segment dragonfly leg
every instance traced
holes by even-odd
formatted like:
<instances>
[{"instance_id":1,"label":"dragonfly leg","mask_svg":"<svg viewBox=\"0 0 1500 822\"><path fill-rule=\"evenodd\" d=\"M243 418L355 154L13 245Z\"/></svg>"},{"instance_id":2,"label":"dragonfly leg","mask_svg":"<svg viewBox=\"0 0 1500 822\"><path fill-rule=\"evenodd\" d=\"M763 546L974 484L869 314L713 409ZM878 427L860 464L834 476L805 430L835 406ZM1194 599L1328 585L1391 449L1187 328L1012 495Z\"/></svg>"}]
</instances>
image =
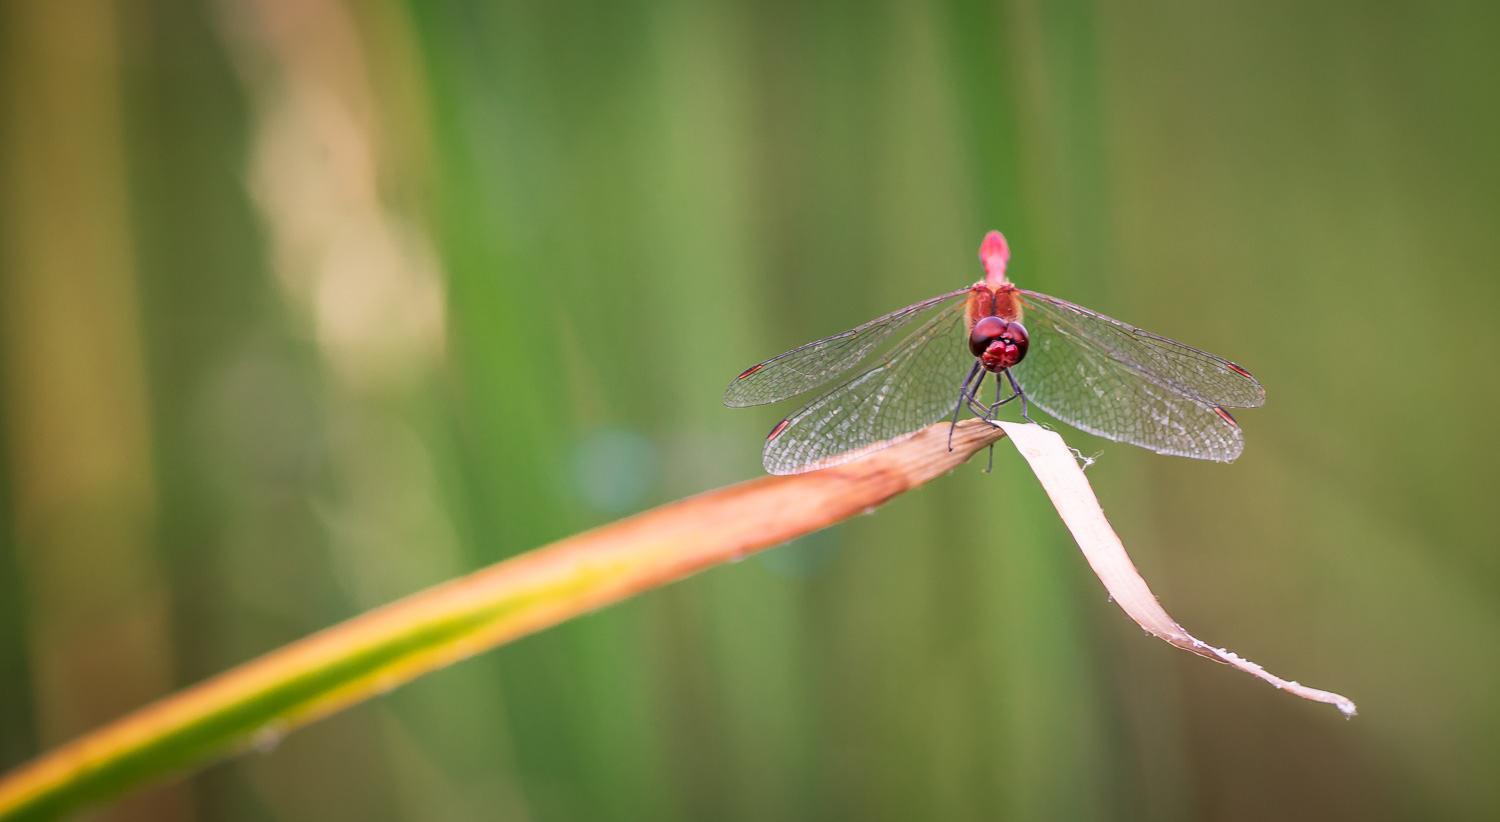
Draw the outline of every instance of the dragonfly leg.
<instances>
[{"instance_id":1,"label":"dragonfly leg","mask_svg":"<svg viewBox=\"0 0 1500 822\"><path fill-rule=\"evenodd\" d=\"M1003 384L997 375L996 382L996 401L988 407L991 415L997 413L1000 407L1014 400L1020 395L1018 391L1013 390L1012 394L1005 399L1001 399L1001 393L1003 389Z\"/></svg>"},{"instance_id":2,"label":"dragonfly leg","mask_svg":"<svg viewBox=\"0 0 1500 822\"><path fill-rule=\"evenodd\" d=\"M977 417L984 420L993 426L993 407L986 407L978 397L987 372L981 372L978 381L967 393L964 399ZM990 474L993 470L993 458L994 446L992 442L988 448L988 465L982 472ZM997 398L1001 387L998 375L996 379L997 389ZM952 430L950 426L950 443ZM976 363L976 369L980 365Z\"/></svg>"},{"instance_id":3,"label":"dragonfly leg","mask_svg":"<svg viewBox=\"0 0 1500 822\"><path fill-rule=\"evenodd\" d=\"M996 387L995 393L996 402L987 409L992 419L999 406L1003 404L1000 400L1000 396L1003 386L1001 380L997 377L995 381ZM988 461L983 473L992 473L993 469L994 451L994 443L991 443L988 449Z\"/></svg>"},{"instance_id":4,"label":"dragonfly leg","mask_svg":"<svg viewBox=\"0 0 1500 822\"><path fill-rule=\"evenodd\" d=\"M969 408L976 418L983 420L994 427L993 417L990 407L979 399L980 390L988 372L981 371L979 379L971 388L965 400Z\"/></svg>"},{"instance_id":5,"label":"dragonfly leg","mask_svg":"<svg viewBox=\"0 0 1500 822\"><path fill-rule=\"evenodd\" d=\"M988 372L980 372L979 379L964 397L964 401L976 417L988 421L992 420L989 408L977 397Z\"/></svg>"},{"instance_id":6,"label":"dragonfly leg","mask_svg":"<svg viewBox=\"0 0 1500 822\"><path fill-rule=\"evenodd\" d=\"M1013 399L1019 395L1022 405L1022 417L1029 423L1035 423L1029 416L1029 410L1026 398L1010 370L1008 367L1005 371L1006 376L1014 391Z\"/></svg>"},{"instance_id":7,"label":"dragonfly leg","mask_svg":"<svg viewBox=\"0 0 1500 822\"><path fill-rule=\"evenodd\" d=\"M977 389L970 399L970 407L980 418L993 421L1000 407L1006 405L1019 397L1024 400L1023 395L1013 389L1011 396L1002 399L1000 395L1005 387L997 374L996 379L996 402L987 405L982 403L977 397Z\"/></svg>"},{"instance_id":8,"label":"dragonfly leg","mask_svg":"<svg viewBox=\"0 0 1500 822\"><path fill-rule=\"evenodd\" d=\"M981 365L977 360L961 384L959 400L956 404L951 423L948 441L948 451L952 451L952 438L959 412L966 404L972 402L973 396L969 389L969 384L974 378L976 373L980 371ZM980 376L981 382L984 378Z\"/></svg>"},{"instance_id":9,"label":"dragonfly leg","mask_svg":"<svg viewBox=\"0 0 1500 822\"><path fill-rule=\"evenodd\" d=\"M1014 400L1018 397L1022 398L1024 406L1024 397L1015 387L1013 378L1011 379L1013 391L1009 397L1001 399L1001 395L1004 385L997 375L996 380L995 402L987 407L985 416L986 420L993 420L1000 407ZM988 464L984 472L989 473L993 471L994 443L988 447ZM1007 376L1010 376L1007 369Z\"/></svg>"}]
</instances>

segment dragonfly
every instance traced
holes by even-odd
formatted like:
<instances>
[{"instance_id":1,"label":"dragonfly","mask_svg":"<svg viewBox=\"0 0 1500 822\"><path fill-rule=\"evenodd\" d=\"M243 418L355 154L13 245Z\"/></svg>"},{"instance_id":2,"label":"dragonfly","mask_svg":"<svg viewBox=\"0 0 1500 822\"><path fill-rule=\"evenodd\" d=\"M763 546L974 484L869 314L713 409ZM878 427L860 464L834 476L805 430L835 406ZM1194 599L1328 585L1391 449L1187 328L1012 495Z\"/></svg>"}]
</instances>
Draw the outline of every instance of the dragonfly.
<instances>
[{"instance_id":1,"label":"dragonfly","mask_svg":"<svg viewBox=\"0 0 1500 822\"><path fill-rule=\"evenodd\" d=\"M979 248L986 278L971 286L917 302L849 330L791 350L744 370L726 389L722 402L731 408L770 404L830 385L773 428L763 446L763 465L770 474L798 474L846 462L914 436L919 430L966 410L992 423L1002 407L1017 399L1028 422L1032 406L1075 428L1106 439L1143 447L1162 454L1230 463L1243 451L1243 433L1228 408L1253 408L1264 404L1265 391L1251 373L1233 362L1149 332L1062 299L1017 287L1006 278L1010 249L1001 232L990 231ZM986 378L995 383L994 401L980 398Z\"/></svg>"}]
</instances>

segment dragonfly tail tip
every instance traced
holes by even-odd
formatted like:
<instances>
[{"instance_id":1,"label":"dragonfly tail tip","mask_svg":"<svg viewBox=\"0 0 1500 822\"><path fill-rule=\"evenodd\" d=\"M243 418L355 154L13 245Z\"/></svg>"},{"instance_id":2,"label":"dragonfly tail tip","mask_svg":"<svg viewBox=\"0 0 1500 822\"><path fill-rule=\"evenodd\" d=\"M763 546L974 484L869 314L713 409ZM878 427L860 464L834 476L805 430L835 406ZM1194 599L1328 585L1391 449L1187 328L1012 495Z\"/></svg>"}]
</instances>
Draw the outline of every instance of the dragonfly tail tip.
<instances>
[{"instance_id":1,"label":"dragonfly tail tip","mask_svg":"<svg viewBox=\"0 0 1500 822\"><path fill-rule=\"evenodd\" d=\"M980 258L984 265L986 272L986 281L991 287L996 287L1005 283L1005 271L1010 255L1008 245L1002 234L998 231L992 230L985 237L980 248Z\"/></svg>"}]
</instances>

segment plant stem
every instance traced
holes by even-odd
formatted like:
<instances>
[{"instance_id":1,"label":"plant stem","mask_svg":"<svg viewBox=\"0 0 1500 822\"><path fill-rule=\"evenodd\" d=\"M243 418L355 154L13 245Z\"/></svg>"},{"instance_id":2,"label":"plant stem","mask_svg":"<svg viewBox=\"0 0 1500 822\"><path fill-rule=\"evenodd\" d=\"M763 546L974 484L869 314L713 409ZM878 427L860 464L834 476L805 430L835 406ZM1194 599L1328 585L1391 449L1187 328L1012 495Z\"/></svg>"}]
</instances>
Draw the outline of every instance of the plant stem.
<instances>
[{"instance_id":1,"label":"plant stem","mask_svg":"<svg viewBox=\"0 0 1500 822\"><path fill-rule=\"evenodd\" d=\"M868 457L808 474L760 478L672 503L569 538L418 593L315 634L143 708L0 777L0 820L47 819L173 773L182 773L229 754L273 743L287 732L470 656L697 572L794 539L873 508L956 467L1005 435L982 421L961 422L948 449L949 425L943 422Z\"/></svg>"}]
</instances>

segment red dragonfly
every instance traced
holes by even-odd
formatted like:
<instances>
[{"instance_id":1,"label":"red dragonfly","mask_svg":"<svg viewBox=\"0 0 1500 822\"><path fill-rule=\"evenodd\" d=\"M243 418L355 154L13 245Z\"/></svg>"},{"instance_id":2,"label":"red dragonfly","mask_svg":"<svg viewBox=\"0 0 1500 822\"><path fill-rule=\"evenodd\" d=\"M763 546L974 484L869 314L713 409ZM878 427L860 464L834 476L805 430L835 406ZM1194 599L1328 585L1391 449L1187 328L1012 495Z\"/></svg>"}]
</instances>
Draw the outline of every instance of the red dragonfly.
<instances>
[{"instance_id":1,"label":"red dragonfly","mask_svg":"<svg viewBox=\"0 0 1500 822\"><path fill-rule=\"evenodd\" d=\"M979 249L987 278L969 287L924 300L844 332L792 350L747 369L725 390L724 405L741 408L775 402L838 381L775 426L764 443L763 464L771 474L796 474L845 462L911 437L922 428L968 409L978 417L992 421L1000 407L1019 397L1026 420L1032 405L1082 431L1164 454L1230 462L1244 449L1242 432L1226 408L1259 407L1265 391L1249 372L1232 362L1148 332L1061 299L1016 287L1005 278L1010 249L1000 233L992 230ZM988 404L979 398L983 382L993 373L996 399ZM899 340L877 357L875 352L891 339Z\"/></svg>"}]
</instances>

